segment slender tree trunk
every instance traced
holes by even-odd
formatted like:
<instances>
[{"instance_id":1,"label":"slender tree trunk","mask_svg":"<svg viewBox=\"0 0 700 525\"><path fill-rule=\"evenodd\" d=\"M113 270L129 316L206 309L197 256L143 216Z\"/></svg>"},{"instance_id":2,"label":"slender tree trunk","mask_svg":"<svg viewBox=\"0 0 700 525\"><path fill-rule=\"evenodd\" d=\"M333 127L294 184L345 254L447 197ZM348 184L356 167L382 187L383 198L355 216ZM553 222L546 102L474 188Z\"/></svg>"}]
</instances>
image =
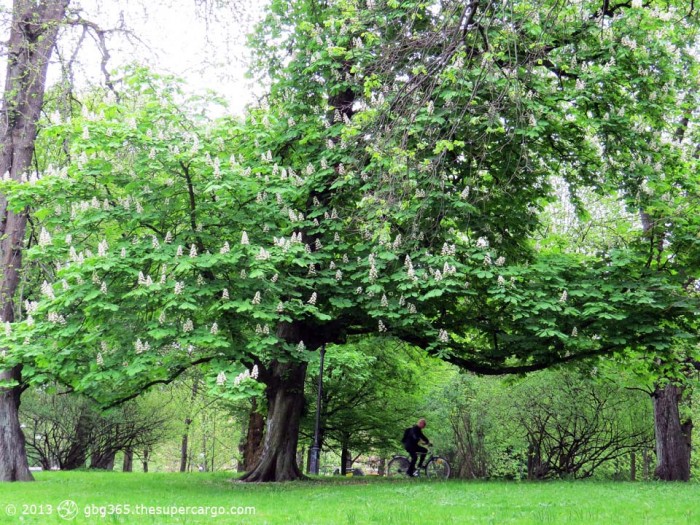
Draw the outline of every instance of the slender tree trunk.
<instances>
[{"instance_id":1,"label":"slender tree trunk","mask_svg":"<svg viewBox=\"0 0 700 525\"><path fill-rule=\"evenodd\" d=\"M240 460L238 460L236 468L237 472L241 473L246 471L245 466L245 450L246 440L242 438L239 440L238 447L238 451L240 456Z\"/></svg>"},{"instance_id":2,"label":"slender tree trunk","mask_svg":"<svg viewBox=\"0 0 700 525\"><path fill-rule=\"evenodd\" d=\"M348 469L352 469L352 463L353 463L351 454L347 442L343 442L341 446L341 475L344 476L348 474Z\"/></svg>"},{"instance_id":3,"label":"slender tree trunk","mask_svg":"<svg viewBox=\"0 0 700 525\"><path fill-rule=\"evenodd\" d=\"M187 472L188 460L189 436L190 427L192 423L192 407L194 406L198 391L198 381L195 377L192 387L189 413L184 421L185 425L185 430L182 436L181 447L180 472Z\"/></svg>"},{"instance_id":4,"label":"slender tree trunk","mask_svg":"<svg viewBox=\"0 0 700 525\"><path fill-rule=\"evenodd\" d=\"M657 463L655 474L657 478L666 481L688 481L690 476L690 431L692 427L692 423L681 424L679 412L679 404L682 392L677 386L669 384L663 387L658 387L653 395L654 407L655 428Z\"/></svg>"},{"instance_id":5,"label":"slender tree trunk","mask_svg":"<svg viewBox=\"0 0 700 525\"><path fill-rule=\"evenodd\" d=\"M650 476L650 462L651 464L649 449L645 447L642 452L642 473L644 481L649 480Z\"/></svg>"},{"instance_id":6,"label":"slender tree trunk","mask_svg":"<svg viewBox=\"0 0 700 525\"><path fill-rule=\"evenodd\" d=\"M13 180L20 180L31 164L38 120L43 103L48 62L55 43L59 24L64 20L69 0L14 0L12 22L7 52L7 70L0 128L0 174L8 173ZM18 410L22 390L21 379L21 365L17 365L11 369L0 372L0 379L17 381L16 387L0 388L0 481L29 481L33 479L28 467L24 437L20 428ZM13 299L20 279L22 249L27 220L26 212L15 213L8 211L5 196L0 196L0 307L2 322L11 323L15 320Z\"/></svg>"},{"instance_id":7,"label":"slender tree trunk","mask_svg":"<svg viewBox=\"0 0 700 525\"><path fill-rule=\"evenodd\" d=\"M149 472L149 461L148 463L149 457L149 449L145 449L143 452L143 457L142 461L143 471L145 473Z\"/></svg>"},{"instance_id":8,"label":"slender tree trunk","mask_svg":"<svg viewBox=\"0 0 700 525\"><path fill-rule=\"evenodd\" d=\"M306 446L302 444L301 449L297 449L297 455L296 460L297 464L303 472L304 461L306 453Z\"/></svg>"},{"instance_id":9,"label":"slender tree trunk","mask_svg":"<svg viewBox=\"0 0 700 525\"><path fill-rule=\"evenodd\" d=\"M304 381L306 370L306 363L282 363L275 361L265 370L261 372L259 377L266 385L266 393L268 404L267 424L261 454L254 468L241 478L242 481L255 482L300 480L303 476L297 465L296 454L300 419L304 403Z\"/></svg>"},{"instance_id":10,"label":"slender tree trunk","mask_svg":"<svg viewBox=\"0 0 700 525\"><path fill-rule=\"evenodd\" d=\"M636 470L637 472L636 463L636 454L633 450L630 454L630 481L636 481Z\"/></svg>"},{"instance_id":11,"label":"slender tree trunk","mask_svg":"<svg viewBox=\"0 0 700 525\"><path fill-rule=\"evenodd\" d=\"M206 425L203 425L202 438L202 448L201 457L203 458L202 462L198 465L199 471L207 471L207 442Z\"/></svg>"},{"instance_id":12,"label":"slender tree trunk","mask_svg":"<svg viewBox=\"0 0 700 525\"><path fill-rule=\"evenodd\" d=\"M210 471L215 472L215 463L216 441L216 418L212 418L212 431L211 450L211 454Z\"/></svg>"},{"instance_id":13,"label":"slender tree trunk","mask_svg":"<svg viewBox=\"0 0 700 525\"><path fill-rule=\"evenodd\" d=\"M304 460L305 464L305 468L302 468L302 470L305 470L307 474L312 473L310 472L311 466L311 459L313 451L312 452L312 447L307 448L309 449L305 449Z\"/></svg>"},{"instance_id":14,"label":"slender tree trunk","mask_svg":"<svg viewBox=\"0 0 700 525\"><path fill-rule=\"evenodd\" d=\"M122 470L124 472L133 472L133 459L134 455L133 450L127 449L124 453L123 465Z\"/></svg>"},{"instance_id":15,"label":"slender tree trunk","mask_svg":"<svg viewBox=\"0 0 700 525\"><path fill-rule=\"evenodd\" d=\"M188 446L189 428L192 422L191 418L185 418L185 431L182 436L181 447L180 472L185 472L187 468L188 450Z\"/></svg>"}]
</instances>

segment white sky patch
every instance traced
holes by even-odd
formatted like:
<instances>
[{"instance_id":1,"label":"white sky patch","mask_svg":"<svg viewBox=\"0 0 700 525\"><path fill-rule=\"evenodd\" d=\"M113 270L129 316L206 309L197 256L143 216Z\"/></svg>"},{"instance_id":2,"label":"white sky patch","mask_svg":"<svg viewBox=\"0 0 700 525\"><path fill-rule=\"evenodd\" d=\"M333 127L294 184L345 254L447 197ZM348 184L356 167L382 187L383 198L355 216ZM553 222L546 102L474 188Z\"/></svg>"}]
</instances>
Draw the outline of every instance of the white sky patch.
<instances>
[{"instance_id":1,"label":"white sky patch","mask_svg":"<svg viewBox=\"0 0 700 525\"><path fill-rule=\"evenodd\" d=\"M551 234L570 237L572 250L579 253L595 253L605 245L622 241L626 231L642 229L639 214L630 212L626 208L624 197L620 192L601 196L589 188L578 188L576 194L588 216L587 220L581 221L572 200L571 189L564 177L552 176L550 181L556 200L545 207L541 216L547 227L547 234Z\"/></svg>"},{"instance_id":2,"label":"white sky patch","mask_svg":"<svg viewBox=\"0 0 700 525\"><path fill-rule=\"evenodd\" d=\"M121 0L117 2L98 0L73 0L69 8L85 19L110 32L107 36L107 45L110 55L106 68L111 72L128 63L136 62L148 66L156 72L170 74L186 80L187 89L197 92L212 90L227 100L231 112L240 114L247 103L254 102L253 89L244 78L247 67L246 35L253 29L253 25L262 15L262 3L255 0L233 0L229 2L217 2L213 0ZM79 89L96 84L104 84L104 77L101 71L101 52L92 35L88 34L82 41L74 63L74 80ZM83 32L80 27L62 29L58 48L60 52L54 53L48 81L55 82L61 78L60 59L67 61L74 53ZM11 0L0 0L0 29L2 41L7 42L9 35L9 22L12 4ZM4 72L6 49L2 48L1 66ZM126 27L131 33L110 30Z\"/></svg>"}]
</instances>

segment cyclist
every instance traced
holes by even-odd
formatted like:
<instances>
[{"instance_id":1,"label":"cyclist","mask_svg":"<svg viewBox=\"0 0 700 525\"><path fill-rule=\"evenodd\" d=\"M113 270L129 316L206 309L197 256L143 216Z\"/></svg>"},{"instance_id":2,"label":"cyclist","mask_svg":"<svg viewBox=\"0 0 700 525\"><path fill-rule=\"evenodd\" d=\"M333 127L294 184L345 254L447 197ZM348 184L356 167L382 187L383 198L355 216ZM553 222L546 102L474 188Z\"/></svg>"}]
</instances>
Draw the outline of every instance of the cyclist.
<instances>
[{"instance_id":1,"label":"cyclist","mask_svg":"<svg viewBox=\"0 0 700 525\"><path fill-rule=\"evenodd\" d=\"M409 467L406 473L409 476L418 477L420 468L423 468L423 464L428 450L419 444L421 442L431 445L427 437L423 434L422 430L426 425L426 420L421 417L415 425L406 429L402 440L405 450L409 453L411 460ZM417 460L419 465L416 467ZM419 456L421 460L418 461Z\"/></svg>"}]
</instances>

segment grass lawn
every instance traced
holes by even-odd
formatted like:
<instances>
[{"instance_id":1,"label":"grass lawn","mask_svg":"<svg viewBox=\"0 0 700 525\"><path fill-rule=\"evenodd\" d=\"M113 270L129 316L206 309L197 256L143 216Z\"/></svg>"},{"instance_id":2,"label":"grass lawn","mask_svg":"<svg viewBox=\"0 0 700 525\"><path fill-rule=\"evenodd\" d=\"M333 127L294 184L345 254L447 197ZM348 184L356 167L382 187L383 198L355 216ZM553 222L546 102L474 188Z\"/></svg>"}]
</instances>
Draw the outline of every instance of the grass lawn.
<instances>
[{"instance_id":1,"label":"grass lawn","mask_svg":"<svg viewBox=\"0 0 700 525\"><path fill-rule=\"evenodd\" d=\"M623 524L700 524L700 484L604 482L489 482L402 480L397 481L374 478L320 478L316 481L251 485L231 481L232 475L224 473L155 473L39 472L34 483L0 484L0 524L133 524L281 524L321 524L338 525L371 524L602 524L606 525ZM232 506L235 512L246 512L246 507L254 507L254 514L231 514Z\"/></svg>"}]
</instances>

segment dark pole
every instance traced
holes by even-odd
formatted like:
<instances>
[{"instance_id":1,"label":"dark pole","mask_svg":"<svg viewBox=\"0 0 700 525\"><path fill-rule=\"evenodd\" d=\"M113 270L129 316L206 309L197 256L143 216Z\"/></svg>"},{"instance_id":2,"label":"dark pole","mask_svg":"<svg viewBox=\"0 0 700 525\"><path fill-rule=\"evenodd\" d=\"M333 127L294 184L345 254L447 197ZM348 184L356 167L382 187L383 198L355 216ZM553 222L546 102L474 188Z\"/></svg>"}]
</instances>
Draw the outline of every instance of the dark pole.
<instances>
[{"instance_id":1,"label":"dark pole","mask_svg":"<svg viewBox=\"0 0 700 525\"><path fill-rule=\"evenodd\" d=\"M325 350L325 343L323 343L320 350L320 363L318 383L317 400L315 426L314 439L314 443L310 450L309 474L319 474L320 438L320 416L323 382L323 373Z\"/></svg>"}]
</instances>

